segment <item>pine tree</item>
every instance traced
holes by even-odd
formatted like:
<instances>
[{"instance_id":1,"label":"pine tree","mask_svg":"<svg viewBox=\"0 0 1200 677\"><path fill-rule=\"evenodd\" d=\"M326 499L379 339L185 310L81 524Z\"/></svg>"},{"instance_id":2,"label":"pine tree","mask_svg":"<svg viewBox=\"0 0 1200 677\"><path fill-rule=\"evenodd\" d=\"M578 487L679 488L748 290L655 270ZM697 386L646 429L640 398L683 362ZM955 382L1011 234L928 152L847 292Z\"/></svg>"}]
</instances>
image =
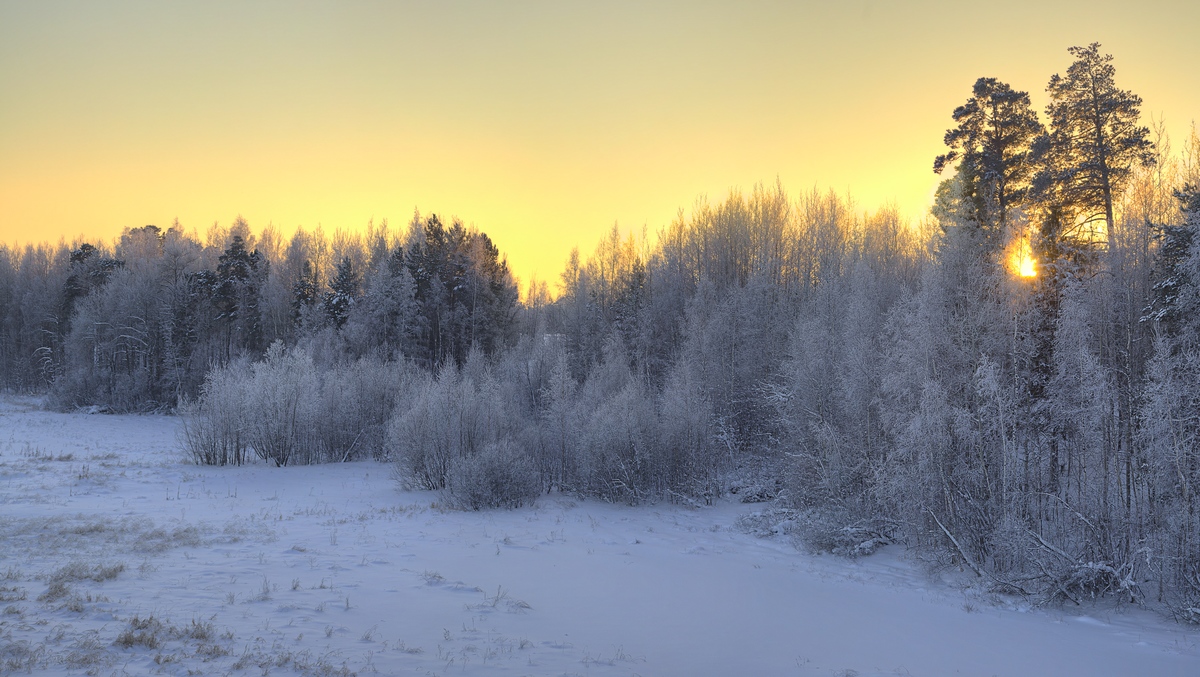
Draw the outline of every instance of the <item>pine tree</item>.
<instances>
[{"instance_id":1,"label":"pine tree","mask_svg":"<svg viewBox=\"0 0 1200 677\"><path fill-rule=\"evenodd\" d=\"M1068 51L1076 58L1064 75L1053 74L1047 87L1051 100L1046 110L1050 123L1050 131L1036 142L1036 154L1042 166L1035 180L1036 188L1051 215L1059 224L1057 231L1061 234L1103 220L1107 235L1111 240L1114 223L1114 202L1130 177L1135 164L1149 166L1155 162L1153 142L1148 139L1149 129L1138 124L1142 99L1130 92L1116 87L1112 55L1100 55L1098 42L1085 47L1071 47Z\"/></svg>"},{"instance_id":2,"label":"pine tree","mask_svg":"<svg viewBox=\"0 0 1200 677\"><path fill-rule=\"evenodd\" d=\"M953 112L953 118L958 126L947 131L944 140L951 150L935 159L934 171L941 174L950 163L958 160L963 197L972 207L974 219L989 237L1003 229L1007 222L1010 211L1025 200L1032 171L1029 155L1032 142L1043 130L1026 92L1013 90L1009 85L994 78L979 78L974 85L972 98Z\"/></svg>"},{"instance_id":3,"label":"pine tree","mask_svg":"<svg viewBox=\"0 0 1200 677\"><path fill-rule=\"evenodd\" d=\"M1098 268L1104 244L1110 253L1116 250L1114 204L1126 186L1136 163L1147 167L1155 162L1154 145L1148 138L1149 129L1138 125L1142 100L1131 92L1116 88L1112 55L1100 54L1098 42L1085 47L1072 47L1067 51L1076 58L1064 75L1054 74L1047 85L1049 130L1034 142L1033 155L1039 169L1033 181L1033 193L1039 209L1039 232L1033 243L1040 270L1036 294L1040 317L1034 332L1036 348L1029 385L1031 399L1039 404L1033 418L1048 441L1049 492L1059 489L1058 473L1069 464L1060 462L1060 442L1070 443L1064 427L1055 422L1056 395L1051 388L1062 368L1056 364L1062 343L1057 335L1063 316L1069 282L1081 279L1079 272ZM1121 378L1129 377L1136 372L1125 364Z\"/></svg>"}]
</instances>

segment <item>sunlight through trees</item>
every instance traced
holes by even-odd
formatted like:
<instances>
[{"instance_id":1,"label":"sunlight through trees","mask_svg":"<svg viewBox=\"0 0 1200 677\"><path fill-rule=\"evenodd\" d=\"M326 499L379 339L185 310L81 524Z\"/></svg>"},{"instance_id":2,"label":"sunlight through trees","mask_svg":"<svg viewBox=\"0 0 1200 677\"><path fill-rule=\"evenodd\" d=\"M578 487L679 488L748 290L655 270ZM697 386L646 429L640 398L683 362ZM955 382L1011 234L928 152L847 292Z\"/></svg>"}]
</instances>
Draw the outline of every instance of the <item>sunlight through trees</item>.
<instances>
[{"instance_id":1,"label":"sunlight through trees","mask_svg":"<svg viewBox=\"0 0 1200 677\"><path fill-rule=\"evenodd\" d=\"M1070 604L1108 595L1169 610L1181 619L1200 622L1200 408L1200 255L1194 235L1200 224L1200 141L1194 133L1177 155L1161 127L1142 125L1137 95L1117 87L1114 60L1093 44L1068 50L1074 61L1051 80L1044 124L1024 91L989 77L976 79L967 102L955 109L934 171L946 174L929 217L909 224L891 207L868 212L832 191L789 194L779 182L696 203L653 233L612 230L590 252L572 251L555 285L532 285L523 304L500 247L481 231L420 212L402 229L372 224L365 234L300 230L287 240L270 226L256 235L242 218L199 236L178 226L130 228L116 241L0 249L0 384L14 391L46 393L55 407L125 411L176 410L186 418L185 445L198 463L241 464L256 456L277 465L387 458L405 485L444 492L448 503L466 509L520 505L546 492L581 494L611 501L709 503L722 495L772 503L779 522L817 549L858 556L892 541L973 572L996 592Z\"/></svg>"}]
</instances>

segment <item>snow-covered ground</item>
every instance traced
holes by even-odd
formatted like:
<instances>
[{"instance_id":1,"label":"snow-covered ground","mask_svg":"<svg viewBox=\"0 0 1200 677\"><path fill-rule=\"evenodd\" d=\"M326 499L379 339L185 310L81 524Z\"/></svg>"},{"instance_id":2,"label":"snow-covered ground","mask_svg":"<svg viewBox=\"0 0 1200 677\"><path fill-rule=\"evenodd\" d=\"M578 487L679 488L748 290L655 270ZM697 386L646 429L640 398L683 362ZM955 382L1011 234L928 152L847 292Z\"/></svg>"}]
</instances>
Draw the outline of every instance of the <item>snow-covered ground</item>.
<instances>
[{"instance_id":1,"label":"snow-covered ground","mask_svg":"<svg viewBox=\"0 0 1200 677\"><path fill-rule=\"evenodd\" d=\"M435 494L400 491L387 466L373 463L288 468L191 466L179 450L176 418L60 414L40 411L35 400L0 399L0 670L44 674L160 674L673 675L1200 675L1200 634L1136 608L1030 609L931 578L894 548L856 562L803 554L781 539L757 539L734 528L736 519L756 507L732 503L699 510L665 505L631 508L550 495L528 509L474 513L441 510Z\"/></svg>"}]
</instances>

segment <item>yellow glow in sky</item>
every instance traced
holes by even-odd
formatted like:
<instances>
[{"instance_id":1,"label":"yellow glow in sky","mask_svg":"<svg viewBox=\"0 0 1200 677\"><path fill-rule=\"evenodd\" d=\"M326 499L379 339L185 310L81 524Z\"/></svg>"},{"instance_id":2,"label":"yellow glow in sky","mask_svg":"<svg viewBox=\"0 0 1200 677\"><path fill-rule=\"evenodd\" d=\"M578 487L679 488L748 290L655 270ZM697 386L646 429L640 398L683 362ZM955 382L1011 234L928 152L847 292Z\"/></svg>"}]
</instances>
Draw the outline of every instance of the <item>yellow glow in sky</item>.
<instances>
[{"instance_id":1,"label":"yellow glow in sky","mask_svg":"<svg viewBox=\"0 0 1200 677\"><path fill-rule=\"evenodd\" d=\"M863 210L891 202L910 217L924 214L939 178L930 171L954 108L964 102L976 77L992 75L1028 92L1041 109L1046 81L1071 63L1066 47L1098 41L1115 56L1119 84L1144 97L1143 115L1162 115L1177 142L1200 110L1200 77L1192 33L1200 21L1200 2L1020 2L986 5L956 2L711 2L607 3L27 2L0 0L0 241L15 243L85 237L110 240L124 227L179 222L200 231L243 215L253 227L359 229L372 219L403 227L416 209L460 218L491 234L520 278L555 281L572 246L588 251L611 226L654 232L702 194L714 198L778 178L794 193L818 186L852 193Z\"/></svg>"}]
</instances>

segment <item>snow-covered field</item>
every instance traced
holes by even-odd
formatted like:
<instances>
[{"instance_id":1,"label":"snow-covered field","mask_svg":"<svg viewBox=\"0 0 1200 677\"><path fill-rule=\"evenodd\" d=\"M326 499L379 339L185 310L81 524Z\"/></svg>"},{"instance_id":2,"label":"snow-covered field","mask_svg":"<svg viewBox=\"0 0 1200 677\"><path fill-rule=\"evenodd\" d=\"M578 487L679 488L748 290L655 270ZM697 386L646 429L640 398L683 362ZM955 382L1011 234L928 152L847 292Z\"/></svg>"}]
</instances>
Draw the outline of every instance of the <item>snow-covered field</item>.
<instances>
[{"instance_id":1,"label":"snow-covered field","mask_svg":"<svg viewBox=\"0 0 1200 677\"><path fill-rule=\"evenodd\" d=\"M732 503L700 510L664 505L630 508L550 495L528 509L474 513L439 510L435 493L401 492L386 465L367 463L288 468L191 466L179 450L175 418L60 414L41 411L34 400L0 399L0 673L118 674L715 675L1200 675L1200 634L1136 608L1033 609L931 578L894 548L856 562L804 554L782 539L758 539L734 528L736 519L757 507Z\"/></svg>"}]
</instances>

